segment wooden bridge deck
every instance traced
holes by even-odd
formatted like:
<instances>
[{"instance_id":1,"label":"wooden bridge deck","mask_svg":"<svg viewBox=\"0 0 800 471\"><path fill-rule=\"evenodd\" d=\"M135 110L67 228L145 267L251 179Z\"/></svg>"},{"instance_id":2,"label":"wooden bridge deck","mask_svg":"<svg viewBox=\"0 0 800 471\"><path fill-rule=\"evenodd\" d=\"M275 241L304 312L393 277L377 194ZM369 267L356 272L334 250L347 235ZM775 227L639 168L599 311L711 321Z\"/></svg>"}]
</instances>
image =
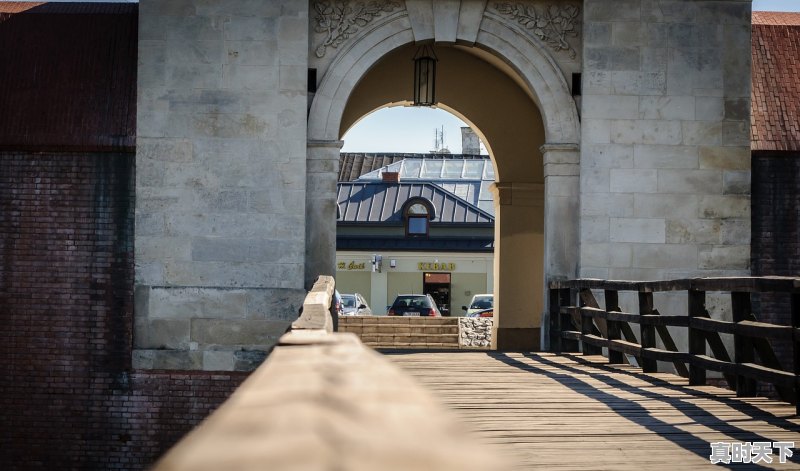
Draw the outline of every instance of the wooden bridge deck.
<instances>
[{"instance_id":1,"label":"wooden bridge deck","mask_svg":"<svg viewBox=\"0 0 800 471\"><path fill-rule=\"evenodd\" d=\"M800 420L794 414L794 406L763 398L736 398L732 391L711 386L689 387L686 379L666 373L644 374L640 369L625 365L606 365L606 358L569 355L482 352L452 352L386 351L387 357L420 381L471 427L482 442L496 445L520 469L577 469L608 470L631 469L709 469L710 442L761 442L792 441L800 447ZM772 465L732 464L735 469L800 469L800 452L795 447L793 457L785 464L780 464L775 449Z\"/></svg>"}]
</instances>

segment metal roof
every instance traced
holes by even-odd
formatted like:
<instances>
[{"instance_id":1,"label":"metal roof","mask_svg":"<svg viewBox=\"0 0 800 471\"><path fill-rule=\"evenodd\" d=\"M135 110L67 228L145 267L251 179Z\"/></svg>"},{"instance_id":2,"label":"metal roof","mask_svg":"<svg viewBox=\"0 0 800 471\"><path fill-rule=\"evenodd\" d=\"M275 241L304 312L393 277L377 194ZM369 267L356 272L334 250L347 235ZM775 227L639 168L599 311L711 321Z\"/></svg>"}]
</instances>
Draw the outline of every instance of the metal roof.
<instances>
[{"instance_id":1,"label":"metal roof","mask_svg":"<svg viewBox=\"0 0 800 471\"><path fill-rule=\"evenodd\" d=\"M408 158L390 164L363 175L356 180L357 182L370 181L381 181L383 172L397 172L401 182L430 182L461 198L489 214L494 216L494 209L493 196L488 187L495 181L494 167L487 155L479 158Z\"/></svg>"},{"instance_id":2,"label":"metal roof","mask_svg":"<svg viewBox=\"0 0 800 471\"><path fill-rule=\"evenodd\" d=\"M409 199L417 197L427 199L434 207L435 218L431 220L432 224L467 224L490 225L495 224L493 215L435 184L426 182L407 183L361 182L338 183L339 223L403 224L402 208Z\"/></svg>"},{"instance_id":3,"label":"metal roof","mask_svg":"<svg viewBox=\"0 0 800 471\"><path fill-rule=\"evenodd\" d=\"M11 149L33 148L39 150L110 150L131 149L135 146L138 18L138 5L127 3L40 3L0 2L0 119L0 148Z\"/></svg>"},{"instance_id":4,"label":"metal roof","mask_svg":"<svg viewBox=\"0 0 800 471\"><path fill-rule=\"evenodd\" d=\"M337 250L403 250L449 252L492 252L494 248L494 238L473 237L469 238L441 237L415 238L404 237L358 236L349 236L337 235Z\"/></svg>"},{"instance_id":5,"label":"metal roof","mask_svg":"<svg viewBox=\"0 0 800 471\"><path fill-rule=\"evenodd\" d=\"M360 153L342 152L340 155L340 168L338 181L343 182L354 181L366 174L382 168L405 159L427 159L450 160L456 159L469 160L483 160L489 157L485 155L468 154L410 153Z\"/></svg>"}]
</instances>

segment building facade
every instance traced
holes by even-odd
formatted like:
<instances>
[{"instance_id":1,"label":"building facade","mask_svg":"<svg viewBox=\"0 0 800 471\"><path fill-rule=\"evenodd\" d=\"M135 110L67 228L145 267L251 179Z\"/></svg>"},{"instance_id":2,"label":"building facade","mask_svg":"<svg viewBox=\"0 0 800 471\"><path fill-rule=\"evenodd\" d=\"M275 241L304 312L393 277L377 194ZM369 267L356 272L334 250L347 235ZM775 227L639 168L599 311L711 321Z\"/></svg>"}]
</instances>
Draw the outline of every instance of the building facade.
<instances>
[{"instance_id":1,"label":"building facade","mask_svg":"<svg viewBox=\"0 0 800 471\"><path fill-rule=\"evenodd\" d=\"M405 154L400 161L393 155L342 154L341 163L344 168L360 168L363 173L353 180L338 183L337 254L336 280L340 292L359 292L367 298L374 314L384 314L396 295L418 293L431 294L445 315L457 316L464 314L460 307L468 304L474 294L494 292L494 204L489 187L494 181L493 166L488 156L480 156ZM372 170L365 163L380 163L389 161L389 165Z\"/></svg>"}]
</instances>

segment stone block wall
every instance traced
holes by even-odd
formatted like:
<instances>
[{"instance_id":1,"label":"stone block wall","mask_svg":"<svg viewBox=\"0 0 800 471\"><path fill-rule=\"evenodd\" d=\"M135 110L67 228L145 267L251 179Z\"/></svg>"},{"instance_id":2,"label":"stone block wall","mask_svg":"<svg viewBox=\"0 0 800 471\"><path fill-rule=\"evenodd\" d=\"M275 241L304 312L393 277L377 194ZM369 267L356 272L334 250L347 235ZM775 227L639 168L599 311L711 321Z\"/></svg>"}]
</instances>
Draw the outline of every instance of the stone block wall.
<instances>
[{"instance_id":1,"label":"stone block wall","mask_svg":"<svg viewBox=\"0 0 800 471\"><path fill-rule=\"evenodd\" d=\"M463 348L488 348L491 346L492 334L493 318L475 318L459 317L459 346Z\"/></svg>"},{"instance_id":2,"label":"stone block wall","mask_svg":"<svg viewBox=\"0 0 800 471\"><path fill-rule=\"evenodd\" d=\"M227 370L249 369L259 362L294 318L302 300L305 250L307 60L308 54L308 4L304 2L231 2L226 0L167 2L148 0L140 2L136 183L136 315L133 364L139 368Z\"/></svg>"},{"instance_id":3,"label":"stone block wall","mask_svg":"<svg viewBox=\"0 0 800 471\"><path fill-rule=\"evenodd\" d=\"M750 52L750 3L745 1L639 0L586 0L584 14L584 27L581 168L581 276L613 279L670 279L690 276L743 275L750 271L750 165L749 142Z\"/></svg>"}]
</instances>

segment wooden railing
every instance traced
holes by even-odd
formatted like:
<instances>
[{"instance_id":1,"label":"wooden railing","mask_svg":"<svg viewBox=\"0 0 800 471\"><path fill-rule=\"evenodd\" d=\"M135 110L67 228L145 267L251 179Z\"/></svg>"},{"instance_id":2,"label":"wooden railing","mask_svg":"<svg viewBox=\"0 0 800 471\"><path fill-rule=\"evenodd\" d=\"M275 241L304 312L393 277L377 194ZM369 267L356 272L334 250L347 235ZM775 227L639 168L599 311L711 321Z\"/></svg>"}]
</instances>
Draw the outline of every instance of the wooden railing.
<instances>
[{"instance_id":1,"label":"wooden railing","mask_svg":"<svg viewBox=\"0 0 800 471\"><path fill-rule=\"evenodd\" d=\"M235 469L260 470L437 470L472 471L507 468L493 454L467 436L438 402L409 376L382 356L364 346L353 333L334 333L330 309L335 280L331 277L320 277L306 297L301 314L267 359L233 394L221 407L161 458L153 469L158 471L179 470L203 471Z\"/></svg>"},{"instance_id":2,"label":"wooden railing","mask_svg":"<svg viewBox=\"0 0 800 471\"><path fill-rule=\"evenodd\" d=\"M689 378L689 385L706 385L706 371L721 372L731 388L741 397L757 395L757 381L773 384L783 400L797 403L800 383L800 278L768 277L748 278L708 278L650 282L616 281L589 279L554 281L549 284L550 347L553 352L582 352L587 355L600 354L605 347L610 363L624 363L627 355L634 357L644 372L657 372L657 361L672 362L678 374ZM791 325L778 325L759 321L752 310L752 295L758 293L787 293L791 299ZM654 304L654 292L682 292L689 294L685 315L660 315ZM706 308L706 292L730 292L732 321L716 320ZM791 344L794 358L781 364L769 341L781 338ZM619 292L635 292L638 297L638 313L621 312ZM679 352L667 326L688 329L688 352ZM719 334L733 334L734 354L732 360ZM593 291L602 291L605 305L601 309ZM639 324L639 340L630 325ZM664 348L657 348L658 336ZM713 356L707 355L707 345ZM796 411L800 415L800 403Z\"/></svg>"}]
</instances>

